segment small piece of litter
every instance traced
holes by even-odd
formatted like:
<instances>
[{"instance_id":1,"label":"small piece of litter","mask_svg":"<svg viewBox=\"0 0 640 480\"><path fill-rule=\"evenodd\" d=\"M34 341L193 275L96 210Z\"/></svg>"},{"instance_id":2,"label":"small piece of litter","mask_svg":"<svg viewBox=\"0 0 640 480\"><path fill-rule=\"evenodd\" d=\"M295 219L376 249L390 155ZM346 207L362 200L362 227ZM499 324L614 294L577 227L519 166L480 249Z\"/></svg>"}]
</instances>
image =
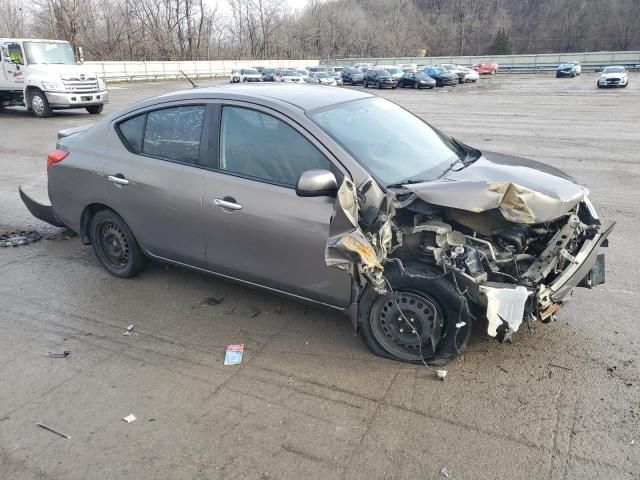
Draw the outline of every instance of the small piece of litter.
<instances>
[{"instance_id":1,"label":"small piece of litter","mask_svg":"<svg viewBox=\"0 0 640 480\"><path fill-rule=\"evenodd\" d=\"M66 351L60 352L48 352L47 356L54 358L65 358L72 352L64 350Z\"/></svg>"},{"instance_id":2,"label":"small piece of litter","mask_svg":"<svg viewBox=\"0 0 640 480\"><path fill-rule=\"evenodd\" d=\"M436 372L437 377L442 381L444 381L446 376L447 376L447 371L438 369Z\"/></svg>"},{"instance_id":3,"label":"small piece of litter","mask_svg":"<svg viewBox=\"0 0 640 480\"><path fill-rule=\"evenodd\" d=\"M207 305L214 306L219 304L222 303L223 298L218 299L214 297L208 297L204 300Z\"/></svg>"},{"instance_id":4,"label":"small piece of litter","mask_svg":"<svg viewBox=\"0 0 640 480\"><path fill-rule=\"evenodd\" d=\"M121 334L124 336L131 336L131 333L129 331L125 331Z\"/></svg>"},{"instance_id":5,"label":"small piece of litter","mask_svg":"<svg viewBox=\"0 0 640 480\"><path fill-rule=\"evenodd\" d=\"M135 327L135 324L130 324L127 328L126 330L129 332L133 331Z\"/></svg>"},{"instance_id":6,"label":"small piece of litter","mask_svg":"<svg viewBox=\"0 0 640 480\"><path fill-rule=\"evenodd\" d=\"M246 308L247 314L250 318L254 318L258 316L261 312L260 311L256 306L252 305L248 305Z\"/></svg>"},{"instance_id":7,"label":"small piece of litter","mask_svg":"<svg viewBox=\"0 0 640 480\"><path fill-rule=\"evenodd\" d=\"M41 423L36 423L36 425L42 428L60 436L64 438L68 439L72 438L70 436L60 432L48 426Z\"/></svg>"},{"instance_id":8,"label":"small piece of litter","mask_svg":"<svg viewBox=\"0 0 640 480\"><path fill-rule=\"evenodd\" d=\"M630 444L633 445L635 444L635 439L631 440Z\"/></svg>"},{"instance_id":9,"label":"small piece of litter","mask_svg":"<svg viewBox=\"0 0 640 480\"><path fill-rule=\"evenodd\" d=\"M244 349L244 344L240 344L236 345L227 345L226 352L224 361L224 365L236 365L241 363Z\"/></svg>"},{"instance_id":10,"label":"small piece of litter","mask_svg":"<svg viewBox=\"0 0 640 480\"><path fill-rule=\"evenodd\" d=\"M443 477L449 478L449 473L447 468L445 467L444 467L439 471L440 475L445 476Z\"/></svg>"},{"instance_id":11,"label":"small piece of litter","mask_svg":"<svg viewBox=\"0 0 640 480\"><path fill-rule=\"evenodd\" d=\"M138 419L136 417L134 414L130 414L122 419L128 423L130 423Z\"/></svg>"},{"instance_id":12,"label":"small piece of litter","mask_svg":"<svg viewBox=\"0 0 640 480\"><path fill-rule=\"evenodd\" d=\"M457 323L456 324L456 328L459 329L465 326L466 324L466 322L462 321Z\"/></svg>"}]
</instances>

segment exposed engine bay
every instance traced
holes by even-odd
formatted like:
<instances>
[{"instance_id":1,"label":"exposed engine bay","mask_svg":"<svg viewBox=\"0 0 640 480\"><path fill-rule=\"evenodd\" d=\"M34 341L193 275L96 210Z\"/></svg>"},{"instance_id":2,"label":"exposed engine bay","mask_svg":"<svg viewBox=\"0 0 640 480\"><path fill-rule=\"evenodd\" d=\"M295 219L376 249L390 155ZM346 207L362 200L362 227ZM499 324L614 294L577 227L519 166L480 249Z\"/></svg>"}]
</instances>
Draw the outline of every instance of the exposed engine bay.
<instances>
[{"instance_id":1,"label":"exposed engine bay","mask_svg":"<svg viewBox=\"0 0 640 480\"><path fill-rule=\"evenodd\" d=\"M326 264L350 271L363 289L368 284L379 293L385 293L389 286L385 279L385 268L409 263L429 265L453 276L458 290L475 310L485 315L488 322L487 333L501 341L508 340L523 322L553 319L565 296L577 285L592 286L603 282L603 255L598 255L598 247L602 246L614 225L603 227L587 197L587 190L572 182L574 188L542 193L508 182L445 182L435 182L394 186L384 192L372 179L357 188L346 178L339 189L326 252Z\"/></svg>"}]
</instances>

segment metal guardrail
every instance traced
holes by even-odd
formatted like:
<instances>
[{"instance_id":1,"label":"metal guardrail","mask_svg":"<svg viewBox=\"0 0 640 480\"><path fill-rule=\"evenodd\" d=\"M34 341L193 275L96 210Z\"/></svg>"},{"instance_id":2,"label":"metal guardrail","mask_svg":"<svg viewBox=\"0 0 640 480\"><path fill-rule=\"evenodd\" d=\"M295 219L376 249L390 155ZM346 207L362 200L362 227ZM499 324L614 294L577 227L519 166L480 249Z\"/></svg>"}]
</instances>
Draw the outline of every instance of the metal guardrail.
<instances>
[{"instance_id":1,"label":"metal guardrail","mask_svg":"<svg viewBox=\"0 0 640 480\"><path fill-rule=\"evenodd\" d=\"M229 75L232 70L256 66L261 66L273 68L285 68L311 66L317 66L320 61L316 60L276 60L234 61L221 61L153 62L110 61L106 62L86 61L84 65L91 66L100 77L106 80L114 82L119 81L125 81L173 79L183 78L181 71L193 79L212 78Z\"/></svg>"},{"instance_id":2,"label":"metal guardrail","mask_svg":"<svg viewBox=\"0 0 640 480\"><path fill-rule=\"evenodd\" d=\"M421 57L401 57L379 58L362 57L354 58L327 59L324 63L340 66L346 66L358 63L371 63L381 65L419 64L424 65L449 63L463 65L471 65L483 62L497 62L502 72L529 72L554 70L561 63L576 61L582 64L583 69L597 69L610 65L621 65L637 69L640 64L640 51L618 51L612 52L555 53L551 54L519 55L473 56Z\"/></svg>"}]
</instances>

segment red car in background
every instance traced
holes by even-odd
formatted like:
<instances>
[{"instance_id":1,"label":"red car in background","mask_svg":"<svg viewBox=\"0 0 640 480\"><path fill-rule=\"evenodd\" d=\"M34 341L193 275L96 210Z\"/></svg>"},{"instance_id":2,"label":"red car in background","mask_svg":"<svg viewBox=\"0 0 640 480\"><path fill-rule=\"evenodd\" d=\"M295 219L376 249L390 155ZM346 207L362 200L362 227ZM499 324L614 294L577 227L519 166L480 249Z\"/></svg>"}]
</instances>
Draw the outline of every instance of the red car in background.
<instances>
[{"instance_id":1,"label":"red car in background","mask_svg":"<svg viewBox=\"0 0 640 480\"><path fill-rule=\"evenodd\" d=\"M494 62L484 62L475 64L471 67L480 74L489 74L493 75L497 72L498 68L498 64Z\"/></svg>"}]
</instances>

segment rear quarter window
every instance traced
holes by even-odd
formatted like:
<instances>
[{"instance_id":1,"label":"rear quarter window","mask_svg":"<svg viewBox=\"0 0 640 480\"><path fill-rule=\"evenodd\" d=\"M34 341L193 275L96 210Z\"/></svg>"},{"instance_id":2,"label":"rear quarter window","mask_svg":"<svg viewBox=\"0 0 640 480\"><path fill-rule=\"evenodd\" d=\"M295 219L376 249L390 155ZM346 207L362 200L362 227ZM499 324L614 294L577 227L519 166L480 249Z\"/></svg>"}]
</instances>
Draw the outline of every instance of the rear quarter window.
<instances>
[{"instance_id":1,"label":"rear quarter window","mask_svg":"<svg viewBox=\"0 0 640 480\"><path fill-rule=\"evenodd\" d=\"M139 115L120 123L117 127L125 144L129 147L130 150L136 153L140 153L142 148L142 139L144 130L146 115Z\"/></svg>"}]
</instances>

